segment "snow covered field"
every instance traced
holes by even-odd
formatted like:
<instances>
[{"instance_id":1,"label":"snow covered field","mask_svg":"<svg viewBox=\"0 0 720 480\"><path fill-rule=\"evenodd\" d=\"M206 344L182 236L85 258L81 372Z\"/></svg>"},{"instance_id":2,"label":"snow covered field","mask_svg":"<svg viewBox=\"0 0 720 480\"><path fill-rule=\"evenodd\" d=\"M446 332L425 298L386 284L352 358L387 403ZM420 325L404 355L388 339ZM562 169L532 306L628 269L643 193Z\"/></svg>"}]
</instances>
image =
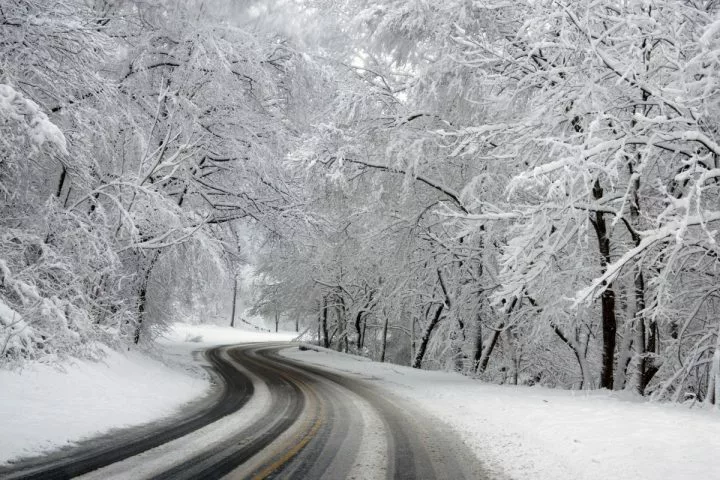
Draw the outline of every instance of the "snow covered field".
<instances>
[{"instance_id":1,"label":"snow covered field","mask_svg":"<svg viewBox=\"0 0 720 480\"><path fill-rule=\"evenodd\" d=\"M124 354L109 351L103 362L81 361L77 360L63 367L63 371L49 365L33 365L20 372L0 371L0 415L2 426L0 434L0 463L18 456L23 456L53 449L94 434L101 433L112 428L142 424L170 414L183 404L207 392L210 383L201 375L185 373L139 353Z\"/></svg>"},{"instance_id":2,"label":"snow covered field","mask_svg":"<svg viewBox=\"0 0 720 480\"><path fill-rule=\"evenodd\" d=\"M206 373L193 361L192 352L205 347L223 344L265 341L281 341L291 339L295 334L259 332L245 328L232 329L207 325L176 324L165 338L159 340L158 360L137 352L121 353L108 350L107 355L102 362L76 360L60 368L46 365L33 365L21 371L0 371L0 464L17 457L47 452L114 428L139 425L171 415L183 405L206 394L210 388Z\"/></svg>"},{"instance_id":3,"label":"snow covered field","mask_svg":"<svg viewBox=\"0 0 720 480\"><path fill-rule=\"evenodd\" d=\"M344 372L358 374L400 396L414 401L453 427L491 471L501 478L544 480L569 479L595 480L622 479L643 480L720 479L720 412L689 408L684 406L653 404L605 391L587 393L523 387L488 385L457 374L423 371L395 365L372 362L364 358L346 355L331 351L301 351L294 348L283 351L285 356Z\"/></svg>"}]
</instances>

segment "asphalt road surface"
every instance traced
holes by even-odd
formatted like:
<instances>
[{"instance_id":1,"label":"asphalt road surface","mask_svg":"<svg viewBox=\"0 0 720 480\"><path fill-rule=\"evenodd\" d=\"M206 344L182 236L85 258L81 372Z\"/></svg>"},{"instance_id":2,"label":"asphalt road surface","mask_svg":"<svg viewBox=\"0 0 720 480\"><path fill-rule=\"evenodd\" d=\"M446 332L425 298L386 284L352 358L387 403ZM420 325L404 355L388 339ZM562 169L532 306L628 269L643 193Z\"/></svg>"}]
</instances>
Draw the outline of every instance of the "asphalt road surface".
<instances>
[{"instance_id":1,"label":"asphalt road surface","mask_svg":"<svg viewBox=\"0 0 720 480\"><path fill-rule=\"evenodd\" d=\"M281 357L277 352L290 344L249 344L211 349L204 353L218 386L212 395L188 407L182 415L142 427L113 432L46 457L29 459L0 470L1 479L58 479L79 477L85 479L265 479L486 479L480 463L449 429L423 411L377 387L369 380L361 380Z\"/></svg>"}]
</instances>

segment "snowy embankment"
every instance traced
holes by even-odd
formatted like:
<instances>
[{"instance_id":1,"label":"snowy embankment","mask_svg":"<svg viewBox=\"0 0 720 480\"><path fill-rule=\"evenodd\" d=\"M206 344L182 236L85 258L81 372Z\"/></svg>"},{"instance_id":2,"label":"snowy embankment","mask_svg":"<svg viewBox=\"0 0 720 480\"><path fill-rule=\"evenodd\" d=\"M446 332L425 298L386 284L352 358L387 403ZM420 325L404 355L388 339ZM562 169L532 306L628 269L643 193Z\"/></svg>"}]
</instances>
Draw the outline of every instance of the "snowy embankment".
<instances>
[{"instance_id":1,"label":"snowy embankment","mask_svg":"<svg viewBox=\"0 0 720 480\"><path fill-rule=\"evenodd\" d=\"M109 350L102 361L75 360L61 366L33 364L20 371L0 371L0 465L18 457L37 455L70 445L74 442L106 432L112 429L139 425L178 413L182 406L207 394L210 388L208 376L193 358L193 351L221 344L290 340L295 334L274 334L245 329L232 329L213 326L197 326L177 323L159 343L155 358L137 352L121 353Z\"/></svg>"},{"instance_id":2,"label":"snowy embankment","mask_svg":"<svg viewBox=\"0 0 720 480\"><path fill-rule=\"evenodd\" d=\"M283 351L283 355L338 371L356 374L399 396L413 401L451 426L498 478L553 480L561 478L590 480L625 479L675 479L720 479L720 412L677 405L654 404L604 391L588 393L553 390L544 388L488 385L458 374L425 371L374 362L363 358L320 349L304 351L294 348Z\"/></svg>"}]
</instances>

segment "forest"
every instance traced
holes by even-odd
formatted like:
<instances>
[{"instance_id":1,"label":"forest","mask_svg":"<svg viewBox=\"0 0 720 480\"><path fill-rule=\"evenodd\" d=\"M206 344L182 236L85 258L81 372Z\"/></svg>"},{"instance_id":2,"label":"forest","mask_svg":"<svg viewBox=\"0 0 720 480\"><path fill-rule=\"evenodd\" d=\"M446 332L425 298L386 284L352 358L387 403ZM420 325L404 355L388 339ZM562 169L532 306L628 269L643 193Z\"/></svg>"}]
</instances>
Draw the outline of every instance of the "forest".
<instances>
[{"instance_id":1,"label":"forest","mask_svg":"<svg viewBox=\"0 0 720 480\"><path fill-rule=\"evenodd\" d=\"M622 389L660 401L720 403L720 0L282 0L261 2L221 0L0 0L0 368L102 356L102 345L117 349L146 348L174 319L191 316L230 324L240 283L250 311L325 347L418 368L450 370L490 382L578 389Z\"/></svg>"}]
</instances>

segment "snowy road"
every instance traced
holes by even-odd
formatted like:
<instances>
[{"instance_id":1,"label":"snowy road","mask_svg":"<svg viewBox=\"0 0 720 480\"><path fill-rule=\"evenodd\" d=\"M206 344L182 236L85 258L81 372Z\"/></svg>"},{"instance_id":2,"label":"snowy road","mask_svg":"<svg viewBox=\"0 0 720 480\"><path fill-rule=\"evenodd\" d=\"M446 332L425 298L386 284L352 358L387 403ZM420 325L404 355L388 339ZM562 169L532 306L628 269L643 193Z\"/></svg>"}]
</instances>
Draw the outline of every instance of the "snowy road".
<instances>
[{"instance_id":1,"label":"snowy road","mask_svg":"<svg viewBox=\"0 0 720 480\"><path fill-rule=\"evenodd\" d=\"M12 472L0 470L2 478L68 478L82 475L85 479L134 478L179 479L210 478L363 478L424 478L483 478L483 470L473 455L446 427L415 407L366 381L308 365L277 355L288 344L255 344L211 349L206 355L227 387L214 397L196 405L181 419L142 430L135 429L88 442L84 447L29 464Z\"/></svg>"}]
</instances>

